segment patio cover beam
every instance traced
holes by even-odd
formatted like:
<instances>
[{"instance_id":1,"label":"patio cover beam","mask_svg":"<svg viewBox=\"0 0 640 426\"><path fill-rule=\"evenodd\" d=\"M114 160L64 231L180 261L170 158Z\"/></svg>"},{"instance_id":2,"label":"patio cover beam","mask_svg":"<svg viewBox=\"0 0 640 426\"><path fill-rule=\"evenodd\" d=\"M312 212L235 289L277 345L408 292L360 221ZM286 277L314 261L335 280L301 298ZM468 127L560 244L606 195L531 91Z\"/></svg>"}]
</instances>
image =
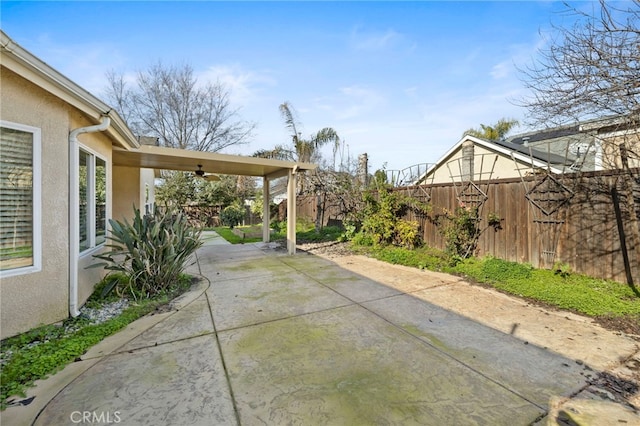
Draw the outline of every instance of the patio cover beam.
<instances>
[{"instance_id":1,"label":"patio cover beam","mask_svg":"<svg viewBox=\"0 0 640 426\"><path fill-rule=\"evenodd\" d=\"M295 254L296 237L295 233L296 209L296 174L301 171L317 169L317 165L308 163L300 163L287 161L187 150L146 145L142 145L138 148L131 150L120 149L114 147L112 157L113 165L117 166L165 170L172 170L193 172L201 166L201 170L208 173L262 177L265 207L263 217L263 242L269 242L269 211L268 207L269 193L268 185L270 180L280 177L288 176L287 195L287 249L290 254Z\"/></svg>"}]
</instances>

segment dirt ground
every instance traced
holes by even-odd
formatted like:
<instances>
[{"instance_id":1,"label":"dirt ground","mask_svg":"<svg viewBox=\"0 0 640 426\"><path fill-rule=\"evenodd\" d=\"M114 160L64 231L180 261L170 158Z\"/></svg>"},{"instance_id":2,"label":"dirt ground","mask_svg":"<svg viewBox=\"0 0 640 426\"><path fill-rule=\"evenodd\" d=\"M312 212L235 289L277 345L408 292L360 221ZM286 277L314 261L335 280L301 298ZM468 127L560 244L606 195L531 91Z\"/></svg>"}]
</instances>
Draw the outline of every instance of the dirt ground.
<instances>
[{"instance_id":1,"label":"dirt ground","mask_svg":"<svg viewBox=\"0 0 640 426\"><path fill-rule=\"evenodd\" d=\"M594 318L594 320L604 328L613 331L624 333L630 336L640 342L640 316L634 315L621 317L603 316ZM353 251L350 250L347 243L333 242L325 243L306 243L298 244L299 249L309 253L331 258L354 255ZM547 309L556 310L557 308L539 301L528 299L523 299L529 303L543 307ZM470 281L468 282L472 284L488 288L494 288L487 285Z\"/></svg>"},{"instance_id":2,"label":"dirt ground","mask_svg":"<svg viewBox=\"0 0 640 426\"><path fill-rule=\"evenodd\" d=\"M420 274L417 279L429 279L442 280L443 288L456 285L456 291L444 290L438 296L435 292L431 302L452 310L478 321L512 334L554 351L565 354L579 362L594 366L597 372L589 379L590 386L583 391L587 398L610 400L628 405L636 410L640 409L640 318L631 316L619 318L610 317L590 318L558 309L545 304L500 293L489 286L471 282L462 278L383 263L354 254L345 243L328 242L324 243L298 243L298 250L329 259L347 268L382 282L409 282ZM601 352L607 344L599 338L606 334L623 337L629 342L630 352L623 358ZM570 320L565 324L561 323L563 319Z\"/></svg>"}]
</instances>

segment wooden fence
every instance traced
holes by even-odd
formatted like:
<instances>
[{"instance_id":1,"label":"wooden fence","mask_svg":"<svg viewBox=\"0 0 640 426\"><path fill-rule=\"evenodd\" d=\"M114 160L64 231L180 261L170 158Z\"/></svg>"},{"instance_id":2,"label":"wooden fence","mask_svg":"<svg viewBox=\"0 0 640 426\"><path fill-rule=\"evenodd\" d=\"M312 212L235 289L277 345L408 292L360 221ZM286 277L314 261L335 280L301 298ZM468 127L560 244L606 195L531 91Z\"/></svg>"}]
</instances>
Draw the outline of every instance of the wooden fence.
<instances>
[{"instance_id":1,"label":"wooden fence","mask_svg":"<svg viewBox=\"0 0 640 426\"><path fill-rule=\"evenodd\" d=\"M475 195L486 193L486 199L480 210L480 227L482 231L478 241L476 256L490 256L540 267L552 267L555 262L566 263L574 271L596 277L611 279L622 282L640 282L640 234L638 228L638 217L640 213L640 169L633 169L627 172L619 171L593 172L547 180L540 185L541 177L529 177L524 182L520 179L508 179L474 183ZM422 194L429 193L433 212L427 217L420 217L410 212L406 218L420 222L425 244L442 250L446 247L439 228L433 220L434 216L454 211L469 194L469 187L452 183L427 186L422 188L396 188L406 193ZM299 199L298 215L313 221L316 216L316 197ZM490 216L501 220L499 229L488 226ZM325 224L329 218L340 218L340 212L325 212Z\"/></svg>"}]
</instances>

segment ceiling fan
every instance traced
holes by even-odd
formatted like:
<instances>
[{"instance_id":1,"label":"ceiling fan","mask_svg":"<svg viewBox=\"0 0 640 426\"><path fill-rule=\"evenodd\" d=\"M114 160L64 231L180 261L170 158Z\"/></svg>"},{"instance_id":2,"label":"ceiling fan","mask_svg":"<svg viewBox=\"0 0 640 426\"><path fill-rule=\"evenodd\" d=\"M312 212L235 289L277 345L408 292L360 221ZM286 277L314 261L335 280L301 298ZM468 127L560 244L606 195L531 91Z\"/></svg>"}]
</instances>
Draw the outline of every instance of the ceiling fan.
<instances>
[{"instance_id":1,"label":"ceiling fan","mask_svg":"<svg viewBox=\"0 0 640 426\"><path fill-rule=\"evenodd\" d=\"M208 181L220 181L220 177L218 175L214 174L207 173L203 170L202 169L202 165L199 164L197 165L198 169L194 171L195 175Z\"/></svg>"}]
</instances>

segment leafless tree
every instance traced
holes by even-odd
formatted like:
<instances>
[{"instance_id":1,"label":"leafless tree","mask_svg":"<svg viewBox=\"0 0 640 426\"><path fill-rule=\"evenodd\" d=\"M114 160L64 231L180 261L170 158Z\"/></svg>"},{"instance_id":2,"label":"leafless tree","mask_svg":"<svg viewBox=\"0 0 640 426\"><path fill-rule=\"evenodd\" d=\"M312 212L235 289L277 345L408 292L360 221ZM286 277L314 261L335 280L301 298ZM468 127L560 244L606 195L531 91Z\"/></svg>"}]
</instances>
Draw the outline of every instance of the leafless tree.
<instances>
[{"instance_id":1,"label":"leafless tree","mask_svg":"<svg viewBox=\"0 0 640 426\"><path fill-rule=\"evenodd\" d=\"M635 249L636 264L640 264L640 230L637 212L639 208L634 196L634 188L640 180L638 169L640 162L640 0L613 2L601 1L587 5L593 8L589 14L577 8L585 8L585 3L567 9L578 17L572 27L555 27L554 37L540 53L538 60L522 71L524 84L533 94L521 104L526 107L534 124L557 125L581 123L581 129L594 137L605 168L624 170L616 184L593 184L584 192L610 194L611 200L617 208L618 229L621 243L630 235ZM627 247L622 243L629 283L633 284L631 262L626 261L633 255L627 253ZM597 118L602 120L595 124L584 121Z\"/></svg>"},{"instance_id":2,"label":"leafless tree","mask_svg":"<svg viewBox=\"0 0 640 426\"><path fill-rule=\"evenodd\" d=\"M176 148L214 152L230 146L246 143L256 124L240 120L238 110L233 108L230 103L228 90L221 82L200 84L194 74L191 66L166 66L159 62L147 69L138 73L135 84L129 87L123 75L112 72L107 73L108 86L106 92L109 99L119 110L132 129L138 134L158 137L161 145Z\"/></svg>"},{"instance_id":3,"label":"leafless tree","mask_svg":"<svg viewBox=\"0 0 640 426\"><path fill-rule=\"evenodd\" d=\"M601 0L593 5L594 13L587 13L571 7L568 11L577 15L577 20L572 27L554 27L554 38L540 51L537 60L527 68L521 70L524 84L533 94L520 103L527 108L534 124L560 125L588 119L609 116L623 117L636 125L640 114L640 0L612 3Z\"/></svg>"}]
</instances>

